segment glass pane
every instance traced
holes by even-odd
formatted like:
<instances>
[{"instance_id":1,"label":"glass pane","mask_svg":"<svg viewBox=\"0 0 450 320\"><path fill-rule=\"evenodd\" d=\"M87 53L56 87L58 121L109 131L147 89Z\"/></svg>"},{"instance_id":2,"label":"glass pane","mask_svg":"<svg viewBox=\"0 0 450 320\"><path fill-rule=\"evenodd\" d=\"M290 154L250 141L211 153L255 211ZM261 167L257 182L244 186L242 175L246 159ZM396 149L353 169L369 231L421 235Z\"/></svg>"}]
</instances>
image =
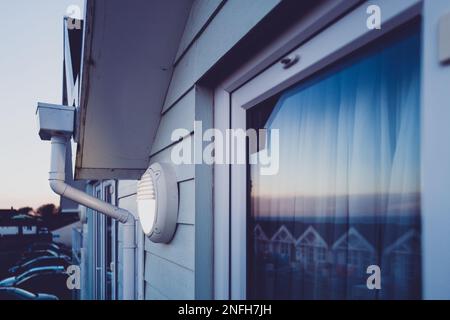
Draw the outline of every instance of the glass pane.
<instances>
[{"instance_id":1,"label":"glass pane","mask_svg":"<svg viewBox=\"0 0 450 320\"><path fill-rule=\"evenodd\" d=\"M377 48L368 48L317 77L294 87L247 112L248 126L252 128L279 129L279 172L274 175L260 175L259 165L250 165L250 178L247 252L248 256L248 298L255 299L416 299L421 297L420 234L420 44L418 32L382 42ZM379 266L381 271L381 289L370 289L367 285L369 265ZM266 151L271 154L271 145L264 145L254 152Z\"/></svg>"},{"instance_id":2,"label":"glass pane","mask_svg":"<svg viewBox=\"0 0 450 320\"><path fill-rule=\"evenodd\" d=\"M106 274L105 275L106 282L105 289L106 290L105 295L105 300L112 300L112 290L113 274L113 270L111 269L112 265L112 218L105 216L105 230L104 234L105 240L104 239L105 245L105 270ZM107 185L104 189L104 201L108 203L112 203L112 189L111 185Z\"/></svg>"}]
</instances>

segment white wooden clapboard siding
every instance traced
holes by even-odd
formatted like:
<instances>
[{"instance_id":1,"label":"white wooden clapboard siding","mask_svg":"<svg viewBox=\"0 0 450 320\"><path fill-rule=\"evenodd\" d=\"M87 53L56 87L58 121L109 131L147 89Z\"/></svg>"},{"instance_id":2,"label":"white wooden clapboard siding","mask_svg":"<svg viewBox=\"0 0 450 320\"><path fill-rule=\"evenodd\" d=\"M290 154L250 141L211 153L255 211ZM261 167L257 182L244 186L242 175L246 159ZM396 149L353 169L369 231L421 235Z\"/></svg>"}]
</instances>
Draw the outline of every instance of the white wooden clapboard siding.
<instances>
[{"instance_id":1,"label":"white wooden clapboard siding","mask_svg":"<svg viewBox=\"0 0 450 320\"><path fill-rule=\"evenodd\" d=\"M153 243L146 238L145 242L146 258L145 263L146 299L153 299L153 297L160 299L194 299L195 238L195 226L193 225L195 212L194 207L194 196L195 192L193 179L179 183L179 192L180 200L177 229L171 242L167 244ZM172 283L169 283L173 277L180 279ZM149 287L154 288L150 292L146 291ZM168 282L159 280L169 278ZM188 280L183 278L188 276ZM152 275L147 274L151 271Z\"/></svg>"},{"instance_id":2,"label":"white wooden clapboard siding","mask_svg":"<svg viewBox=\"0 0 450 320\"><path fill-rule=\"evenodd\" d=\"M192 133L193 131L195 115L195 89L193 88L180 100L175 105L162 115L160 122L151 151L151 155L155 154L168 146L174 143L171 139L173 131L177 129L185 129Z\"/></svg>"},{"instance_id":3,"label":"white wooden clapboard siding","mask_svg":"<svg viewBox=\"0 0 450 320\"><path fill-rule=\"evenodd\" d=\"M178 50L175 61L177 61L186 50L188 47L201 32L202 29L206 26L209 21L220 8L221 4L225 2L225 0L196 0L193 4L189 16Z\"/></svg>"},{"instance_id":4,"label":"white wooden clapboard siding","mask_svg":"<svg viewBox=\"0 0 450 320\"><path fill-rule=\"evenodd\" d=\"M132 213L136 216L137 216L137 198L136 194L132 194L134 195L128 195L124 197L119 197L118 200L118 206L124 208Z\"/></svg>"},{"instance_id":5,"label":"white wooden clapboard siding","mask_svg":"<svg viewBox=\"0 0 450 320\"><path fill-rule=\"evenodd\" d=\"M156 162L160 162L173 163L171 156L172 151L174 147L180 143L190 144L193 149L192 135L182 141L162 150L150 158L150 164ZM173 166L176 174L176 178L178 182L193 179L195 176L195 164L180 164Z\"/></svg>"},{"instance_id":6,"label":"white wooden clapboard siding","mask_svg":"<svg viewBox=\"0 0 450 320\"><path fill-rule=\"evenodd\" d=\"M179 199L178 224L174 237L169 244L158 244L145 239L145 248L146 254L145 265L146 299L195 299L194 273L195 265L195 172L195 164L182 164L174 166L178 185ZM150 164L156 162L163 162L172 163L171 155L173 149L183 143L190 144L193 149L192 136L187 137L183 142L172 142L171 135L174 129L183 128L192 133L195 116L195 99L196 92L195 88L163 115L158 128L152 150L152 154L150 158Z\"/></svg>"},{"instance_id":7,"label":"white wooden clapboard siding","mask_svg":"<svg viewBox=\"0 0 450 320\"><path fill-rule=\"evenodd\" d=\"M194 299L194 271L167 260L151 253L147 251L146 255L145 272L145 281L151 286L159 291L163 295L171 299Z\"/></svg>"},{"instance_id":8,"label":"white wooden clapboard siding","mask_svg":"<svg viewBox=\"0 0 450 320\"><path fill-rule=\"evenodd\" d=\"M179 203L179 208L177 222L181 224L193 225L195 220L195 205L194 201L195 197L195 179L187 180L178 183L179 192L180 196ZM136 204L130 203L135 200L125 199L131 197L137 193L132 194L124 196L119 196L119 205L124 208L136 214L138 213L135 210Z\"/></svg>"},{"instance_id":9,"label":"white wooden clapboard siding","mask_svg":"<svg viewBox=\"0 0 450 320\"><path fill-rule=\"evenodd\" d=\"M178 224L174 237L169 244L158 243L154 243L147 239L145 242L145 250L165 260L165 263L174 263L194 271L194 253L195 249L194 244L194 226L190 225Z\"/></svg>"},{"instance_id":10,"label":"white wooden clapboard siding","mask_svg":"<svg viewBox=\"0 0 450 320\"><path fill-rule=\"evenodd\" d=\"M179 202L178 223L187 224L194 224L195 218L195 201L194 203L195 195L195 180L191 179L193 180L184 181L178 184L180 197Z\"/></svg>"},{"instance_id":11,"label":"white wooden clapboard siding","mask_svg":"<svg viewBox=\"0 0 450 320\"><path fill-rule=\"evenodd\" d=\"M246 0L228 0L225 3L203 31L198 37L179 61L175 67L167 95L164 103L163 112L170 107L181 97L226 53L260 21L265 16L281 1L279 0L266 0L262 1Z\"/></svg>"},{"instance_id":12,"label":"white wooden clapboard siding","mask_svg":"<svg viewBox=\"0 0 450 320\"><path fill-rule=\"evenodd\" d=\"M117 192L118 198L123 198L131 195L136 194L137 190L137 181L135 180L119 180L117 189L118 188Z\"/></svg>"},{"instance_id":13,"label":"white wooden clapboard siding","mask_svg":"<svg viewBox=\"0 0 450 320\"><path fill-rule=\"evenodd\" d=\"M194 218L195 212L194 208L195 194L194 179L178 182L179 189L180 201L177 230L172 241L168 244L157 244L145 239L146 260L145 263L145 274L146 286L145 297L149 299L176 299L179 295L171 296L171 291L167 292L163 282L149 282L150 277L147 274L151 268L156 277L166 277L166 272L175 272L181 267L191 271L189 272L181 271L180 277L186 275L191 278L184 281L179 282L181 292L186 292L179 298L193 299L194 285L188 291L184 286L189 285L193 282L193 272L195 264L195 241ZM130 195L123 197L119 194L119 205L124 208L136 214L137 210L136 194ZM119 192L130 189L134 184L130 182L123 183L128 187L119 188ZM169 296L164 295L160 292L166 292ZM176 283L171 287L175 290ZM187 292L192 292L192 295L188 295ZM179 267L170 266L175 265Z\"/></svg>"},{"instance_id":14,"label":"white wooden clapboard siding","mask_svg":"<svg viewBox=\"0 0 450 320\"><path fill-rule=\"evenodd\" d=\"M158 162L172 162L171 155L173 148L181 143L192 145L194 120L203 120L203 130L212 127L212 97L207 89L197 86L196 82L227 52L279 3L279 0L252 1L248 0L230 0L226 1L216 0L197 0L193 6L179 48L174 71L162 111L162 117L152 147L149 163ZM169 244L155 244L146 239L145 244L146 255L145 262L145 297L149 299L205 299L212 298L212 167L204 165L184 165L175 165L179 194L179 211L177 229L173 239ZM192 134L182 142L172 142L171 137L172 131L179 128L187 129ZM133 187L129 185L123 187L124 192L131 192Z\"/></svg>"},{"instance_id":15,"label":"white wooden clapboard siding","mask_svg":"<svg viewBox=\"0 0 450 320\"><path fill-rule=\"evenodd\" d=\"M169 300L169 297L166 296L160 292L160 291L153 287L147 282L145 282L145 300Z\"/></svg>"}]
</instances>

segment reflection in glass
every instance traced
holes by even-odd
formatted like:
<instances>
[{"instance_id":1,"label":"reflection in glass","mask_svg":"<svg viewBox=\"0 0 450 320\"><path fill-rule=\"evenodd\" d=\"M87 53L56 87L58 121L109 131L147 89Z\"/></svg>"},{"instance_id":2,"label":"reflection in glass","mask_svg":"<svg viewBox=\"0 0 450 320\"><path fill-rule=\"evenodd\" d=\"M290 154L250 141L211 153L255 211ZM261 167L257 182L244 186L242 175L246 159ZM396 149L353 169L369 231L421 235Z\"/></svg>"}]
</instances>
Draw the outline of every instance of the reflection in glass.
<instances>
[{"instance_id":1,"label":"reflection in glass","mask_svg":"<svg viewBox=\"0 0 450 320\"><path fill-rule=\"evenodd\" d=\"M420 241L420 45L418 33L413 33L383 44L382 49L371 49L330 70L326 74L295 87L248 111L248 126L253 128L280 129L280 169L277 175L269 176L260 175L258 165L250 165L250 204L248 222L248 297L259 299L417 299L421 297ZM368 265L378 265L381 269L381 290L369 290L366 285ZM270 146L259 146L267 149L270 154Z\"/></svg>"}]
</instances>

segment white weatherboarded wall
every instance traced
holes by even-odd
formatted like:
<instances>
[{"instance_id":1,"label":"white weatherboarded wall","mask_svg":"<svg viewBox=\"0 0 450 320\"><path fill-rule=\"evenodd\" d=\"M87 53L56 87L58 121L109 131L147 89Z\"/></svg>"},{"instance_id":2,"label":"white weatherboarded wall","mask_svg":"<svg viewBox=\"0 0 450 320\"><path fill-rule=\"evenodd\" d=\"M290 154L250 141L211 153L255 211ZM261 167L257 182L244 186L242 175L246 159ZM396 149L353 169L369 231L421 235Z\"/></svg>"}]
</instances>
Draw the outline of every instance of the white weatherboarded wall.
<instances>
[{"instance_id":1,"label":"white weatherboarded wall","mask_svg":"<svg viewBox=\"0 0 450 320\"><path fill-rule=\"evenodd\" d=\"M196 12L191 12L185 30L190 33L191 25L196 25L201 23L196 20L204 21L208 21L204 15L208 13L215 13L215 16L209 21L208 25L203 27L203 31L193 39L192 43L184 54L177 62L165 101L163 110L167 110L184 94L226 53L255 26L264 17L281 1L279 0L266 0L262 1L246 0L228 0L222 5L218 11L212 11L207 1L196 1L192 9ZM186 35L183 35L183 41Z\"/></svg>"},{"instance_id":2,"label":"white weatherboarded wall","mask_svg":"<svg viewBox=\"0 0 450 320\"><path fill-rule=\"evenodd\" d=\"M202 120L203 130L212 127L213 111L213 100L209 90L198 85L198 80L215 64L266 15L278 4L279 0L256 1L252 0L196 0L193 5L179 46L172 78L162 110L162 117L151 149L150 162L171 162L171 150L177 144L170 140L173 129L184 128L191 132L192 140L194 128L194 120ZM188 164L175 166L178 184L179 200L178 225L173 240L168 244L156 244L145 239L145 299L213 299L213 243L212 239L213 225L213 212L212 195L213 177L212 166ZM118 199L130 197L136 193L136 181L119 181ZM126 207L128 201L118 204L131 211L136 209Z\"/></svg>"}]
</instances>

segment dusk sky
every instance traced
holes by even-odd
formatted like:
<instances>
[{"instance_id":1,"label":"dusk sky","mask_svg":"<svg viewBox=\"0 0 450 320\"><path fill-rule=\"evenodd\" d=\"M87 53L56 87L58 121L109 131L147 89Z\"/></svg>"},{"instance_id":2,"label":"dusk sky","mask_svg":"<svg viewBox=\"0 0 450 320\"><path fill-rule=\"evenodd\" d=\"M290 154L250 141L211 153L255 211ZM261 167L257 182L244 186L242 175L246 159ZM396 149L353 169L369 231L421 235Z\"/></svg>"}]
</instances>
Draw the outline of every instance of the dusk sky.
<instances>
[{"instance_id":1,"label":"dusk sky","mask_svg":"<svg viewBox=\"0 0 450 320\"><path fill-rule=\"evenodd\" d=\"M30 206L35 208L45 203L59 204L59 198L50 189L48 182L50 151L50 143L41 141L38 135L35 114L37 101L61 104L62 83L63 39L63 18L66 14L70 5L77 5L83 11L83 0L41 0L37 1L25 0L0 0L0 151L0 208Z\"/></svg>"}]
</instances>

